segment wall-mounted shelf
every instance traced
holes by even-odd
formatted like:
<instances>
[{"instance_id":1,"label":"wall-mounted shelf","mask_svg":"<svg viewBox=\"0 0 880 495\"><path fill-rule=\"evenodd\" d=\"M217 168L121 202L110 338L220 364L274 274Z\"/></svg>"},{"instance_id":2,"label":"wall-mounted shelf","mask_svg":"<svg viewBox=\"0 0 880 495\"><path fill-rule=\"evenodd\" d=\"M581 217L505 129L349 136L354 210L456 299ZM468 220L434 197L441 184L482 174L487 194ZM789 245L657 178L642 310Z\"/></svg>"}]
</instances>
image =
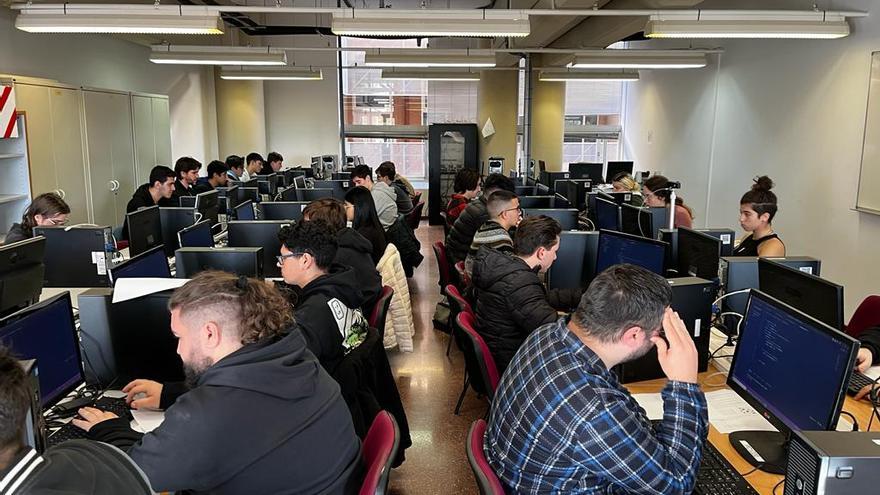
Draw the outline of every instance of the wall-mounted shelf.
<instances>
[{"instance_id":1,"label":"wall-mounted shelf","mask_svg":"<svg viewBox=\"0 0 880 495\"><path fill-rule=\"evenodd\" d=\"M18 114L17 119L19 138L0 139L0 158L3 162L0 168L0 232L5 233L13 223L20 221L22 213L31 197L26 127L26 121L23 114Z\"/></svg>"},{"instance_id":2,"label":"wall-mounted shelf","mask_svg":"<svg viewBox=\"0 0 880 495\"><path fill-rule=\"evenodd\" d=\"M0 194L0 204L4 204L21 200L25 200L30 197L26 194Z\"/></svg>"},{"instance_id":3,"label":"wall-mounted shelf","mask_svg":"<svg viewBox=\"0 0 880 495\"><path fill-rule=\"evenodd\" d=\"M26 156L24 154L16 153L12 153L10 154L0 154L0 159L7 159L22 158Z\"/></svg>"}]
</instances>

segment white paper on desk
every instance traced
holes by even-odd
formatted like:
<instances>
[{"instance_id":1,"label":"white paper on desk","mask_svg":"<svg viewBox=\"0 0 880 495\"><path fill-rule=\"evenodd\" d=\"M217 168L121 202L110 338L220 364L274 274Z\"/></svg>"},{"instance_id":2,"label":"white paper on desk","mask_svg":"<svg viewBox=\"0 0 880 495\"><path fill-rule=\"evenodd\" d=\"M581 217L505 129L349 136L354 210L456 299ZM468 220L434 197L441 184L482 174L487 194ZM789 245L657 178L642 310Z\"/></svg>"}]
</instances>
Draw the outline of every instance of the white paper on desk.
<instances>
[{"instance_id":1,"label":"white paper on desk","mask_svg":"<svg viewBox=\"0 0 880 495\"><path fill-rule=\"evenodd\" d=\"M873 380L876 380L879 376L880 378L880 366L872 366L867 369L863 374L867 376Z\"/></svg>"},{"instance_id":2,"label":"white paper on desk","mask_svg":"<svg viewBox=\"0 0 880 495\"><path fill-rule=\"evenodd\" d=\"M116 282L113 292L113 303L121 302L141 297L166 290L178 288L188 282L188 279L166 278L121 278Z\"/></svg>"},{"instance_id":3,"label":"white paper on desk","mask_svg":"<svg viewBox=\"0 0 880 495\"><path fill-rule=\"evenodd\" d=\"M131 412L137 427L135 429L143 433L147 433L155 429L163 423L164 419L164 411L138 410L132 409Z\"/></svg>"},{"instance_id":4,"label":"white paper on desk","mask_svg":"<svg viewBox=\"0 0 880 495\"><path fill-rule=\"evenodd\" d=\"M643 393L641 394L634 394L632 396L645 411L648 419L655 420L663 419L663 401L660 393Z\"/></svg>"},{"instance_id":5,"label":"white paper on desk","mask_svg":"<svg viewBox=\"0 0 880 495\"><path fill-rule=\"evenodd\" d=\"M725 434L735 431L749 430L766 431L777 431L773 426L734 391L725 389L711 392L705 394L707 400L709 421L720 433Z\"/></svg>"}]
</instances>

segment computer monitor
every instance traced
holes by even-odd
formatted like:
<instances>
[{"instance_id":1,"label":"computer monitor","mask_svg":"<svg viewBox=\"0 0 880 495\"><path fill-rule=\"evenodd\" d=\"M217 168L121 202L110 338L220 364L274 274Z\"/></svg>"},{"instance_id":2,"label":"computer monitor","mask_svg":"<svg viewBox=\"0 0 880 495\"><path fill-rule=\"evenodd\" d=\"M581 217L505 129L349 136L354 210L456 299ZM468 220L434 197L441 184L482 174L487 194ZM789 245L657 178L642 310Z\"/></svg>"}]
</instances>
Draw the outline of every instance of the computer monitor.
<instances>
[{"instance_id":1,"label":"computer monitor","mask_svg":"<svg viewBox=\"0 0 880 495\"><path fill-rule=\"evenodd\" d=\"M241 203L234 208L234 218L237 220L256 220L254 205L253 201L248 200Z\"/></svg>"},{"instance_id":2,"label":"computer monitor","mask_svg":"<svg viewBox=\"0 0 880 495\"><path fill-rule=\"evenodd\" d=\"M194 208L196 201L196 196L178 196L178 206L186 208Z\"/></svg>"},{"instance_id":3,"label":"computer monitor","mask_svg":"<svg viewBox=\"0 0 880 495\"><path fill-rule=\"evenodd\" d=\"M287 220L264 220L260 221L233 221L228 223L228 247L263 247L263 265L265 277L281 277L281 272L276 259L280 252L281 244L278 235L279 228L292 224Z\"/></svg>"},{"instance_id":4,"label":"computer monitor","mask_svg":"<svg viewBox=\"0 0 880 495\"><path fill-rule=\"evenodd\" d=\"M333 197L340 199L344 199L345 193L353 186L350 180L316 180L314 184L314 189L333 189Z\"/></svg>"},{"instance_id":5,"label":"computer monitor","mask_svg":"<svg viewBox=\"0 0 880 495\"><path fill-rule=\"evenodd\" d=\"M279 174L274 174L262 175L258 175L255 177L258 182L258 190L260 194L268 195L273 198L277 192L280 180Z\"/></svg>"},{"instance_id":6,"label":"computer monitor","mask_svg":"<svg viewBox=\"0 0 880 495\"><path fill-rule=\"evenodd\" d=\"M843 331L844 327L844 290L842 286L817 276L801 271L771 260L760 258L758 262L758 271L759 287L761 291L781 301L835 329Z\"/></svg>"},{"instance_id":7,"label":"computer monitor","mask_svg":"<svg viewBox=\"0 0 880 495\"><path fill-rule=\"evenodd\" d=\"M0 246L0 316L21 309L39 300L42 289L45 270L44 257L46 249L46 237L40 236Z\"/></svg>"},{"instance_id":8,"label":"computer monitor","mask_svg":"<svg viewBox=\"0 0 880 495\"><path fill-rule=\"evenodd\" d=\"M617 231L621 231L621 209L619 205L611 201L597 197L595 200L596 222L596 228Z\"/></svg>"},{"instance_id":9,"label":"computer monitor","mask_svg":"<svg viewBox=\"0 0 880 495\"><path fill-rule=\"evenodd\" d=\"M592 188L592 181L589 179L569 179L556 182L557 193L565 197L571 206L579 210L583 210L587 208L587 194Z\"/></svg>"},{"instance_id":10,"label":"computer monitor","mask_svg":"<svg viewBox=\"0 0 880 495\"><path fill-rule=\"evenodd\" d=\"M191 278L201 271L210 270L219 270L249 277L264 278L263 262L264 264L263 248L257 247L227 247L225 248L181 248L175 253L177 278Z\"/></svg>"},{"instance_id":11,"label":"computer monitor","mask_svg":"<svg viewBox=\"0 0 880 495\"><path fill-rule=\"evenodd\" d=\"M194 224L195 222L195 211L193 208L173 207L160 207L160 216L162 231L162 236L166 257L173 257L175 249L179 248L179 241L177 233L184 228Z\"/></svg>"},{"instance_id":12,"label":"computer monitor","mask_svg":"<svg viewBox=\"0 0 880 495\"><path fill-rule=\"evenodd\" d=\"M610 184L615 176L622 172L626 172L627 174L632 175L634 163L631 161L608 161L607 164L606 178L605 183Z\"/></svg>"},{"instance_id":13,"label":"computer monitor","mask_svg":"<svg viewBox=\"0 0 880 495\"><path fill-rule=\"evenodd\" d=\"M163 243L159 206L153 206L144 208L126 214L126 222L128 223L129 251L132 256L139 254Z\"/></svg>"},{"instance_id":14,"label":"computer monitor","mask_svg":"<svg viewBox=\"0 0 880 495\"><path fill-rule=\"evenodd\" d=\"M595 268L599 231L563 231L560 235L560 241L556 260L547 272L547 285L549 289L563 289L586 288L592 280L595 274Z\"/></svg>"},{"instance_id":15,"label":"computer monitor","mask_svg":"<svg viewBox=\"0 0 880 495\"><path fill-rule=\"evenodd\" d=\"M36 359L39 367L40 402L43 409L53 406L84 381L84 375L78 337L74 321L70 296L70 292L63 292L0 320L0 343L11 349L14 355L21 359Z\"/></svg>"},{"instance_id":16,"label":"computer monitor","mask_svg":"<svg viewBox=\"0 0 880 495\"><path fill-rule=\"evenodd\" d=\"M221 199L225 198L225 212L228 214L233 211L235 207L239 205L243 201L240 187L235 185L231 185L223 191L220 187L216 189L221 192Z\"/></svg>"},{"instance_id":17,"label":"computer monitor","mask_svg":"<svg viewBox=\"0 0 880 495\"><path fill-rule=\"evenodd\" d=\"M619 204L630 204L632 200L633 193L629 192L609 192L599 191L598 194L599 197Z\"/></svg>"},{"instance_id":18,"label":"computer monitor","mask_svg":"<svg viewBox=\"0 0 880 495\"><path fill-rule=\"evenodd\" d=\"M171 330L168 303L173 291L167 290L124 301L110 304L109 317L109 330L117 376L116 383L124 384L136 378L142 378L161 382L179 382L185 380L182 362L177 352L178 341Z\"/></svg>"},{"instance_id":19,"label":"computer monitor","mask_svg":"<svg viewBox=\"0 0 880 495\"><path fill-rule=\"evenodd\" d=\"M620 231L630 234L652 239L657 238L654 234L655 230L654 222L655 218L648 208L638 207L627 204L620 204L621 222L621 227Z\"/></svg>"},{"instance_id":20,"label":"computer monitor","mask_svg":"<svg viewBox=\"0 0 880 495\"><path fill-rule=\"evenodd\" d=\"M631 264L639 266L658 274L663 274L666 246L664 242L609 230L600 230L598 245L598 250L596 266L596 274L600 273L611 266L619 264Z\"/></svg>"},{"instance_id":21,"label":"computer monitor","mask_svg":"<svg viewBox=\"0 0 880 495\"><path fill-rule=\"evenodd\" d=\"M578 210L574 209L546 208L530 208L522 210L525 217L543 215L554 219L559 222L563 231L575 230L578 226Z\"/></svg>"},{"instance_id":22,"label":"computer monitor","mask_svg":"<svg viewBox=\"0 0 880 495\"><path fill-rule=\"evenodd\" d=\"M786 304L759 291L752 290L727 379L728 386L738 394L780 431L776 432L739 431L731 433L729 439L732 445L747 461L765 471L782 474L786 465L785 443L791 431L808 430L831 430L835 429L859 346L858 341Z\"/></svg>"},{"instance_id":23,"label":"computer monitor","mask_svg":"<svg viewBox=\"0 0 880 495\"><path fill-rule=\"evenodd\" d=\"M527 196L535 196L535 186L515 186L515 194L520 197Z\"/></svg>"},{"instance_id":24,"label":"computer monitor","mask_svg":"<svg viewBox=\"0 0 880 495\"><path fill-rule=\"evenodd\" d=\"M544 196L522 196L518 198L520 208L554 208L554 196L550 195L546 195Z\"/></svg>"},{"instance_id":25,"label":"computer monitor","mask_svg":"<svg viewBox=\"0 0 880 495\"><path fill-rule=\"evenodd\" d=\"M164 246L158 246L148 251L133 257L117 265L111 269L111 277L115 286L116 281L123 278L170 278L171 275L167 257L165 255Z\"/></svg>"},{"instance_id":26,"label":"computer monitor","mask_svg":"<svg viewBox=\"0 0 880 495\"><path fill-rule=\"evenodd\" d=\"M43 287L71 288L76 287L107 287L111 285L109 274L114 246L110 226L101 226L80 225L65 227L34 227L34 235L46 237L44 262L45 268L43 279Z\"/></svg>"},{"instance_id":27,"label":"computer monitor","mask_svg":"<svg viewBox=\"0 0 880 495\"><path fill-rule=\"evenodd\" d=\"M603 183L603 175L604 163L586 163L570 163L569 166L570 178L575 179L591 179L593 184L599 184Z\"/></svg>"},{"instance_id":28,"label":"computer monitor","mask_svg":"<svg viewBox=\"0 0 880 495\"><path fill-rule=\"evenodd\" d=\"M208 220L216 232L219 232L219 227L215 228L214 227L219 225L219 212L220 208L219 201L219 192L215 190L199 193L196 197L196 203L195 207L196 211L199 215L199 220Z\"/></svg>"},{"instance_id":29,"label":"computer monitor","mask_svg":"<svg viewBox=\"0 0 880 495\"><path fill-rule=\"evenodd\" d=\"M254 178L250 178L249 180L245 181L230 181L232 185L236 185L242 188L251 188L258 189L258 179Z\"/></svg>"},{"instance_id":30,"label":"computer monitor","mask_svg":"<svg viewBox=\"0 0 880 495\"><path fill-rule=\"evenodd\" d=\"M179 243L180 247L214 247L214 239L212 234L210 221L204 220L181 230L178 234Z\"/></svg>"},{"instance_id":31,"label":"computer monitor","mask_svg":"<svg viewBox=\"0 0 880 495\"><path fill-rule=\"evenodd\" d=\"M278 202L265 202L261 203L260 208L262 212L262 220L281 220L298 221L303 218L303 211L309 202L283 201Z\"/></svg>"},{"instance_id":32,"label":"computer monitor","mask_svg":"<svg viewBox=\"0 0 880 495\"><path fill-rule=\"evenodd\" d=\"M721 240L710 235L683 227L678 227L678 276L694 276L708 280L718 280L719 265L721 253Z\"/></svg>"},{"instance_id":33,"label":"computer monitor","mask_svg":"<svg viewBox=\"0 0 880 495\"><path fill-rule=\"evenodd\" d=\"M548 190L552 192L556 182L560 180L565 180L570 178L570 172L560 171L543 171L540 176L540 183L544 185ZM536 191L540 195L546 194L548 193L540 191Z\"/></svg>"},{"instance_id":34,"label":"computer monitor","mask_svg":"<svg viewBox=\"0 0 880 495\"><path fill-rule=\"evenodd\" d=\"M240 187L240 191L241 197L243 201L249 200L255 203L259 203L261 200L261 195L260 195L257 187Z\"/></svg>"},{"instance_id":35,"label":"computer monitor","mask_svg":"<svg viewBox=\"0 0 880 495\"><path fill-rule=\"evenodd\" d=\"M325 198L334 198L334 189L322 188L320 189L299 189L296 191L297 195L297 201L302 201L309 202Z\"/></svg>"},{"instance_id":36,"label":"computer monitor","mask_svg":"<svg viewBox=\"0 0 880 495\"><path fill-rule=\"evenodd\" d=\"M306 187L306 177L303 175L298 176L294 177L293 186L297 189L305 189Z\"/></svg>"}]
</instances>

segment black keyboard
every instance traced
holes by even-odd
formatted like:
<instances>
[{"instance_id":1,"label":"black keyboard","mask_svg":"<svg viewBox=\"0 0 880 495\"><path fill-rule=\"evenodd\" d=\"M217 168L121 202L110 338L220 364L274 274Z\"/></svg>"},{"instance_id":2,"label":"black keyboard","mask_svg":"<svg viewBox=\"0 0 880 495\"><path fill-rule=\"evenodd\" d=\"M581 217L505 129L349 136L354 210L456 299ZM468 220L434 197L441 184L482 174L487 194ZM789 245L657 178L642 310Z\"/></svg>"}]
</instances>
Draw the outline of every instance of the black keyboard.
<instances>
[{"instance_id":1,"label":"black keyboard","mask_svg":"<svg viewBox=\"0 0 880 495\"><path fill-rule=\"evenodd\" d=\"M92 407L100 409L104 411L111 412L122 418L131 418L130 409L126 403L124 398L119 398L101 397L93 403ZM87 432L71 424L66 424L55 432L48 436L48 446L53 446L69 440L80 439L87 438Z\"/></svg>"},{"instance_id":2,"label":"black keyboard","mask_svg":"<svg viewBox=\"0 0 880 495\"><path fill-rule=\"evenodd\" d=\"M867 386L871 386L874 384L874 380L867 376L855 370L852 374L848 384L848 388L847 390L849 395L855 395L863 388Z\"/></svg>"},{"instance_id":3,"label":"black keyboard","mask_svg":"<svg viewBox=\"0 0 880 495\"><path fill-rule=\"evenodd\" d=\"M693 493L701 495L754 495L758 494L745 479L742 475L737 472L718 450L707 441L703 446L701 466L698 472L696 485Z\"/></svg>"}]
</instances>

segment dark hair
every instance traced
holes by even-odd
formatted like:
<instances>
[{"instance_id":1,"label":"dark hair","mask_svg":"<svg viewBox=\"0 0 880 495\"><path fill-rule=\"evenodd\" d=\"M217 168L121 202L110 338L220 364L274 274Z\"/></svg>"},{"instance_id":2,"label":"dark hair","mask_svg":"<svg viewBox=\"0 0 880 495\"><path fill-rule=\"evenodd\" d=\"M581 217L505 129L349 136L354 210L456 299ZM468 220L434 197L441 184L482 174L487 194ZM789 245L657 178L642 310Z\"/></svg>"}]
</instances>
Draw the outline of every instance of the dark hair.
<instances>
[{"instance_id":1,"label":"dark hair","mask_svg":"<svg viewBox=\"0 0 880 495\"><path fill-rule=\"evenodd\" d=\"M340 201L334 198L322 198L311 202L302 211L304 219L309 221L316 220L321 220L325 222L336 232L346 227L346 219L345 205Z\"/></svg>"},{"instance_id":2,"label":"dark hair","mask_svg":"<svg viewBox=\"0 0 880 495\"><path fill-rule=\"evenodd\" d=\"M337 239L334 230L324 221L318 220L299 222L290 226L282 227L279 232L278 237L283 246L294 253L308 253L315 259L315 263L318 268L324 270L328 269L335 258L338 247Z\"/></svg>"},{"instance_id":3,"label":"dark hair","mask_svg":"<svg viewBox=\"0 0 880 495\"><path fill-rule=\"evenodd\" d=\"M507 205L517 197L514 193L504 190L499 190L492 193L487 200L487 209L490 219L499 216Z\"/></svg>"},{"instance_id":4,"label":"dark hair","mask_svg":"<svg viewBox=\"0 0 880 495\"><path fill-rule=\"evenodd\" d=\"M396 168L393 162L387 161L382 162L376 170L377 177L386 177L393 181L396 176Z\"/></svg>"},{"instance_id":5,"label":"dark hair","mask_svg":"<svg viewBox=\"0 0 880 495\"><path fill-rule=\"evenodd\" d=\"M34 198L23 214L21 224L22 229L28 236L32 236L33 228L37 225L35 217L38 213L45 217L50 217L61 214L68 214L71 212L70 208L67 204L61 197L54 193L44 193Z\"/></svg>"},{"instance_id":6,"label":"dark hair","mask_svg":"<svg viewBox=\"0 0 880 495\"><path fill-rule=\"evenodd\" d=\"M773 181L766 175L755 178L751 189L743 195L740 201L740 205L750 204L752 209L760 216L765 213L769 213L769 218L768 222L772 221L778 210L777 197L771 190L774 186Z\"/></svg>"},{"instance_id":7,"label":"dark hair","mask_svg":"<svg viewBox=\"0 0 880 495\"><path fill-rule=\"evenodd\" d=\"M231 326L236 329L242 344L248 344L282 335L294 323L289 303L274 286L266 283L262 279L248 278L223 271L210 270L199 273L184 285L175 290L169 301L169 310L180 309L181 318L197 317L214 320L227 327Z\"/></svg>"},{"instance_id":8,"label":"dark hair","mask_svg":"<svg viewBox=\"0 0 880 495\"><path fill-rule=\"evenodd\" d=\"M231 169L238 169L244 167L244 162L242 157L237 155L231 155L226 158L225 162L227 166Z\"/></svg>"},{"instance_id":9,"label":"dark hair","mask_svg":"<svg viewBox=\"0 0 880 495\"><path fill-rule=\"evenodd\" d=\"M208 164L207 171L208 178L214 177L216 175L225 175L229 168L224 162L217 160L213 160Z\"/></svg>"},{"instance_id":10,"label":"dark hair","mask_svg":"<svg viewBox=\"0 0 880 495\"><path fill-rule=\"evenodd\" d=\"M177 178L180 178L181 174L184 174L194 170L197 171L201 169L202 165L200 162L191 157L181 157L176 161L174 171Z\"/></svg>"},{"instance_id":11,"label":"dark hair","mask_svg":"<svg viewBox=\"0 0 880 495\"><path fill-rule=\"evenodd\" d=\"M670 191L667 189L670 181L664 176L660 175L654 175L644 181L642 187L648 189L656 196L661 199L668 205L671 197ZM684 203L683 197L677 196L676 199L676 205L681 206L686 209L690 217L693 219L694 215L692 208Z\"/></svg>"},{"instance_id":12,"label":"dark hair","mask_svg":"<svg viewBox=\"0 0 880 495\"><path fill-rule=\"evenodd\" d=\"M278 153L273 151L274 152L270 152L267 156L267 160L269 163L279 161L283 161L283 159L282 155Z\"/></svg>"},{"instance_id":13,"label":"dark hair","mask_svg":"<svg viewBox=\"0 0 880 495\"><path fill-rule=\"evenodd\" d=\"M354 206L354 217L352 222L352 226L356 231L364 227L372 227L380 232L384 231L380 222L372 195L369 190L362 186L358 186L348 190L345 195L345 200Z\"/></svg>"},{"instance_id":14,"label":"dark hair","mask_svg":"<svg viewBox=\"0 0 880 495\"><path fill-rule=\"evenodd\" d=\"M484 193L490 193L494 190L503 190L511 192L515 192L515 186L512 180L508 177L498 173L494 173L487 176L483 183L483 187Z\"/></svg>"},{"instance_id":15,"label":"dark hair","mask_svg":"<svg viewBox=\"0 0 880 495\"><path fill-rule=\"evenodd\" d=\"M518 256L528 256L534 253L540 246L550 250L558 241L562 230L559 222L553 218L543 215L524 218L519 224L513 240L514 246L514 253Z\"/></svg>"},{"instance_id":16,"label":"dark hair","mask_svg":"<svg viewBox=\"0 0 880 495\"><path fill-rule=\"evenodd\" d=\"M12 355L8 349L0 345L0 452L13 447L20 447L22 442L23 434L27 413L30 406L30 391L27 381L27 376L18 360Z\"/></svg>"},{"instance_id":17,"label":"dark hair","mask_svg":"<svg viewBox=\"0 0 880 495\"><path fill-rule=\"evenodd\" d=\"M474 170L469 168L464 168L458 171L454 179L453 187L453 191L457 193L463 193L469 190L474 190L479 185L480 177L478 173Z\"/></svg>"},{"instance_id":18,"label":"dark hair","mask_svg":"<svg viewBox=\"0 0 880 495\"><path fill-rule=\"evenodd\" d=\"M352 169L351 174L351 179L358 178L370 178L372 181L372 171L369 166L365 165L358 165Z\"/></svg>"},{"instance_id":19,"label":"dark hair","mask_svg":"<svg viewBox=\"0 0 880 495\"><path fill-rule=\"evenodd\" d=\"M176 179L177 175L172 169L166 166L156 166L151 169L149 180L149 187L153 187L157 182L164 185L168 178Z\"/></svg>"},{"instance_id":20,"label":"dark hair","mask_svg":"<svg viewBox=\"0 0 880 495\"><path fill-rule=\"evenodd\" d=\"M666 308L670 305L672 298L672 291L668 282L661 276L643 268L629 264L621 264L612 266L601 273L592 281L583 295L573 317L576 323L587 335L595 337L603 342L617 342L625 330L636 325L649 333L660 326Z\"/></svg>"},{"instance_id":21,"label":"dark hair","mask_svg":"<svg viewBox=\"0 0 880 495\"><path fill-rule=\"evenodd\" d=\"M254 161L258 161L262 162L264 161L262 157L259 153L253 152L252 152L247 155L246 159L246 163L248 164Z\"/></svg>"}]
</instances>

